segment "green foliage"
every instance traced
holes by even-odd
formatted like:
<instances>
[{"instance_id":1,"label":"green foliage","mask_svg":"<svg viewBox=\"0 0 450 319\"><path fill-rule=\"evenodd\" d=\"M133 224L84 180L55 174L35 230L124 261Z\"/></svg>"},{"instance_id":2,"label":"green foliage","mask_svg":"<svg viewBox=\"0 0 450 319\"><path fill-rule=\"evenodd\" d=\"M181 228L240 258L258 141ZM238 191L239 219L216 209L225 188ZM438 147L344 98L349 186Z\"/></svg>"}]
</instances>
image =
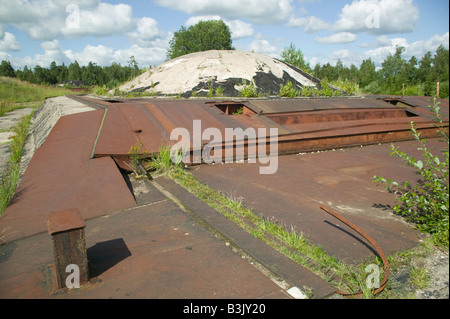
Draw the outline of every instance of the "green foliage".
<instances>
[{"instance_id":1,"label":"green foliage","mask_svg":"<svg viewBox=\"0 0 450 319\"><path fill-rule=\"evenodd\" d=\"M132 146L129 152L128 153L131 164L131 168L133 172L137 178L142 176L144 174L143 173L140 168L141 164L141 159L147 156L147 152L143 150L143 145L142 141L139 141L136 145Z\"/></svg>"},{"instance_id":2,"label":"green foliage","mask_svg":"<svg viewBox=\"0 0 450 319\"><path fill-rule=\"evenodd\" d=\"M2 178L0 182L0 216L6 208L10 202L14 195L17 185L19 179L20 169L20 164L24 145L28 134L28 130L33 113L23 117L13 129L13 131L15 134L10 145L11 149L11 154L8 163L9 167L7 172Z\"/></svg>"},{"instance_id":3,"label":"green foliage","mask_svg":"<svg viewBox=\"0 0 450 319\"><path fill-rule=\"evenodd\" d=\"M257 97L258 95L257 89L255 84L252 80L248 85L247 82L244 78L242 84L241 95L244 97Z\"/></svg>"},{"instance_id":4,"label":"green foliage","mask_svg":"<svg viewBox=\"0 0 450 319\"><path fill-rule=\"evenodd\" d=\"M3 60L2 61L0 65L0 76L15 77L15 73L14 70L11 65L9 61Z\"/></svg>"},{"instance_id":5,"label":"green foliage","mask_svg":"<svg viewBox=\"0 0 450 319\"><path fill-rule=\"evenodd\" d=\"M327 80L323 80L325 81L321 81L321 90L319 91L319 95L322 96L330 97L334 95L333 94L334 90L333 89L329 84Z\"/></svg>"},{"instance_id":6,"label":"green foliage","mask_svg":"<svg viewBox=\"0 0 450 319\"><path fill-rule=\"evenodd\" d=\"M200 21L196 24L186 28L183 25L179 30L175 32L173 37L170 41L167 53L167 59L169 60L184 55L195 52L198 52L210 50L233 50L231 36L231 32L228 26L221 20L210 20L208 21Z\"/></svg>"},{"instance_id":7,"label":"green foliage","mask_svg":"<svg viewBox=\"0 0 450 319\"><path fill-rule=\"evenodd\" d=\"M62 88L31 84L26 82L21 81L17 79L5 77L0 77L0 99L3 101L7 101L13 103L21 103L38 101L42 101L46 98L59 96L71 93L73 92Z\"/></svg>"},{"instance_id":8,"label":"green foliage","mask_svg":"<svg viewBox=\"0 0 450 319\"><path fill-rule=\"evenodd\" d=\"M292 87L292 82L288 81L287 81L285 85L282 84L280 87L280 96L283 97L288 97L292 98L293 97L297 97L301 95L301 92Z\"/></svg>"},{"instance_id":9,"label":"green foliage","mask_svg":"<svg viewBox=\"0 0 450 319\"><path fill-rule=\"evenodd\" d=\"M420 231L432 234L435 244L438 245L448 246L449 242L449 177L448 173L449 167L449 138L448 131L440 130L440 132L444 138L443 142L447 144L446 148L441 149L441 155L434 155L427 147L427 140L421 138L413 124L411 129L413 137L421 144L418 148L422 155L424 161L418 160L411 156L401 151L393 145L391 156L400 157L405 164L414 168L416 174L421 176L420 181L414 186L408 181L401 184L392 180L377 176L374 177L374 181L386 186L388 190L396 194L399 204L394 207L394 212L403 215L407 220L415 223ZM442 126L442 119L439 113L440 108L439 103L434 100L434 104L430 108L435 115L441 128Z\"/></svg>"},{"instance_id":10,"label":"green foliage","mask_svg":"<svg viewBox=\"0 0 450 319\"><path fill-rule=\"evenodd\" d=\"M397 47L394 54L389 54L382 63L381 67L377 70L374 63L370 58L362 61L359 70L354 64L349 67L344 66L339 59L334 66L329 63L322 65L317 64L312 72L313 75L319 79L327 81L343 89L336 83L340 81L352 83L356 85L355 91L368 94L382 94L403 95L403 84L405 87L405 95L432 96L436 96L437 92L437 82L440 82L440 87L439 98L449 98L449 90L448 86L449 76L449 50L444 48L441 44L437 49L434 57L431 52L427 52L420 60L413 56L407 61L402 56L404 49L403 47ZM306 96L311 93L308 90L301 95ZM285 49L286 52L292 52L292 49ZM329 96L328 91L324 96Z\"/></svg>"},{"instance_id":11,"label":"green foliage","mask_svg":"<svg viewBox=\"0 0 450 319\"><path fill-rule=\"evenodd\" d=\"M241 107L237 109L233 114L234 115L242 115L243 113L243 107Z\"/></svg>"},{"instance_id":12,"label":"green foliage","mask_svg":"<svg viewBox=\"0 0 450 319\"><path fill-rule=\"evenodd\" d=\"M108 91L109 91L107 87L105 86L107 85L102 85L104 86L97 86L93 89L93 93L97 95L104 96L108 95Z\"/></svg>"},{"instance_id":13,"label":"green foliage","mask_svg":"<svg viewBox=\"0 0 450 319\"><path fill-rule=\"evenodd\" d=\"M220 86L216 88L215 93L216 96L220 97L224 96L224 92L222 87Z\"/></svg>"},{"instance_id":14,"label":"green foliage","mask_svg":"<svg viewBox=\"0 0 450 319\"><path fill-rule=\"evenodd\" d=\"M136 61L133 56L130 58L128 66L122 66L117 63L112 63L112 65L103 67L97 65L96 63L90 62L85 66L80 66L76 60L68 66L64 65L58 65L53 61L47 69L40 66L35 66L34 69L30 69L26 66L21 70L16 70L11 73L11 67L8 61L2 61L2 65L4 65L5 71L0 68L0 75L4 73L8 76L17 78L21 80L36 84L56 84L70 80L83 81L92 86L105 86L111 89L118 86L134 77L140 75L143 71L138 68Z\"/></svg>"},{"instance_id":15,"label":"green foliage","mask_svg":"<svg viewBox=\"0 0 450 319\"><path fill-rule=\"evenodd\" d=\"M308 63L305 62L304 56L301 50L296 48L294 44L292 43L291 42L289 46L284 48L281 53L281 60L294 66L305 72L310 72L312 71Z\"/></svg>"}]
</instances>

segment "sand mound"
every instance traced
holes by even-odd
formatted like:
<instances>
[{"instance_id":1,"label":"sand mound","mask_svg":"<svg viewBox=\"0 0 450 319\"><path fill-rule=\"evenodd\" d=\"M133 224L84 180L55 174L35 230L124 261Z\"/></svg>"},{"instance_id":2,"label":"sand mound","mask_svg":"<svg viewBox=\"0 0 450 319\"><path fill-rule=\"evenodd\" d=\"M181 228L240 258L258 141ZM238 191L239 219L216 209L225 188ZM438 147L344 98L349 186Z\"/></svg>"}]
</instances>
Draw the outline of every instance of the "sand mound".
<instances>
[{"instance_id":1,"label":"sand mound","mask_svg":"<svg viewBox=\"0 0 450 319\"><path fill-rule=\"evenodd\" d=\"M164 95L180 95L184 97L195 95L200 96L206 96L210 88L215 90L220 86L224 96L239 96L245 79L249 84L252 80L261 94L279 94L280 85L290 81L298 91L303 87L320 87L320 81L308 74L290 65L268 56L255 53L232 50L213 50L189 54L168 61L144 73L132 81L122 85L119 89L125 92L145 92L158 93Z\"/></svg>"}]
</instances>

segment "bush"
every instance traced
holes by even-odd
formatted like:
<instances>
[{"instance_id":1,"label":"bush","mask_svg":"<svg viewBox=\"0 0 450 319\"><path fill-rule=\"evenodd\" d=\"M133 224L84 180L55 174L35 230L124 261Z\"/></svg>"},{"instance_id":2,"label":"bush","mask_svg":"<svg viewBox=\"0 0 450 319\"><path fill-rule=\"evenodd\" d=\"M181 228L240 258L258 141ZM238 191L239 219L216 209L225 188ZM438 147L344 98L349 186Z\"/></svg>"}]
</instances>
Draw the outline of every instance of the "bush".
<instances>
[{"instance_id":1,"label":"bush","mask_svg":"<svg viewBox=\"0 0 450 319\"><path fill-rule=\"evenodd\" d=\"M439 97L442 98L448 99L449 97L449 81L445 81L440 83Z\"/></svg>"},{"instance_id":2,"label":"bush","mask_svg":"<svg viewBox=\"0 0 450 319\"><path fill-rule=\"evenodd\" d=\"M287 81L285 85L281 84L280 87L280 96L283 97L296 97L300 96L301 92L292 87L292 82L288 81Z\"/></svg>"},{"instance_id":3,"label":"bush","mask_svg":"<svg viewBox=\"0 0 450 319\"><path fill-rule=\"evenodd\" d=\"M257 93L257 89L255 84L252 80L249 85L248 83L247 85L247 81L244 79L242 83L243 88L242 86L241 95L244 97L257 97L258 95Z\"/></svg>"},{"instance_id":4,"label":"bush","mask_svg":"<svg viewBox=\"0 0 450 319\"><path fill-rule=\"evenodd\" d=\"M363 92L369 94L375 94L373 95L381 94L382 92L382 90L377 81L374 81L372 82L363 88Z\"/></svg>"},{"instance_id":5,"label":"bush","mask_svg":"<svg viewBox=\"0 0 450 319\"><path fill-rule=\"evenodd\" d=\"M440 132L444 138L443 142L447 143L446 148L440 150L441 156L434 155L427 147L427 140L420 138L420 134L412 123L411 131L414 138L420 143L418 149L424 158L423 162L401 151L393 145L391 156L395 156L401 158L403 162L415 169L415 173L422 177L414 187L407 181L402 184L382 177L374 176L374 181L384 185L397 196L396 200L400 203L394 207L394 212L403 215L407 220L416 224L416 228L423 232L432 234L434 243L439 246L449 246L449 177L448 173L449 165L449 139L448 130L441 130ZM442 127L442 119L439 113L440 108L439 103L434 98L434 103L430 108Z\"/></svg>"}]
</instances>

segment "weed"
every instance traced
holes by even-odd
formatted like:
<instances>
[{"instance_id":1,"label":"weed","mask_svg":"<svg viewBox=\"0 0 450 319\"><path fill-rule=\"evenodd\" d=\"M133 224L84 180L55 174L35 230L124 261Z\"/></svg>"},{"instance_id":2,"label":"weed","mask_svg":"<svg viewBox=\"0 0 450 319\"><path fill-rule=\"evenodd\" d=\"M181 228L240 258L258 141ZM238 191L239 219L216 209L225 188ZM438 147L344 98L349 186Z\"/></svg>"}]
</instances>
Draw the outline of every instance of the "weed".
<instances>
[{"instance_id":1,"label":"weed","mask_svg":"<svg viewBox=\"0 0 450 319\"><path fill-rule=\"evenodd\" d=\"M444 246L448 247L449 241L449 153L448 149L449 141L448 131L442 129L439 131L445 139L440 142L447 142L447 147L441 150L441 156L434 155L427 147L427 140L420 138L420 132L417 132L415 125L411 122L411 131L413 136L419 143L418 151L420 151L425 161L417 160L411 156L399 150L396 146L392 145L392 151L391 156L400 157L405 164L414 168L416 174L420 175L421 179L417 184L413 186L407 181L401 184L391 179L387 179L378 176L374 176L373 180L383 185L390 191L394 193L399 204L394 207L394 212L404 216L407 220L416 224L416 228L423 232L432 234L434 242L437 246ZM442 128L442 119L439 113L440 107L435 98L433 105L429 106L432 112L438 120L438 127Z\"/></svg>"},{"instance_id":2,"label":"weed","mask_svg":"<svg viewBox=\"0 0 450 319\"><path fill-rule=\"evenodd\" d=\"M428 270L424 267L420 267L412 266L411 270L410 271L410 278L411 282L414 287L419 289L424 288L428 285L430 276Z\"/></svg>"},{"instance_id":3,"label":"weed","mask_svg":"<svg viewBox=\"0 0 450 319\"><path fill-rule=\"evenodd\" d=\"M130 169L132 169L135 176L137 178L142 177L143 173L140 168L141 164L141 158L146 157L148 153L145 151L143 151L143 145L142 141L139 141L138 143L131 147L130 151L128 153L130 159L131 165Z\"/></svg>"},{"instance_id":4,"label":"weed","mask_svg":"<svg viewBox=\"0 0 450 319\"><path fill-rule=\"evenodd\" d=\"M28 134L28 129L33 113L23 117L19 122L13 129L15 135L12 140L11 147L11 153L9 161L9 167L7 172L2 178L0 185L0 216L6 208L14 195L17 185L19 179L20 171L20 165L23 148Z\"/></svg>"},{"instance_id":5,"label":"weed","mask_svg":"<svg viewBox=\"0 0 450 319\"><path fill-rule=\"evenodd\" d=\"M165 173L167 174L172 173L176 171L181 168L182 165L181 158L177 159L175 164L172 160L170 147L163 147L161 144L159 152L156 156L153 157L152 162L152 168L156 170L159 173ZM181 156L181 154L177 155Z\"/></svg>"},{"instance_id":6,"label":"weed","mask_svg":"<svg viewBox=\"0 0 450 319\"><path fill-rule=\"evenodd\" d=\"M244 97L257 97L258 95L257 89L255 84L254 81L251 81L248 85L247 82L245 79L243 79L242 84L241 95Z\"/></svg>"},{"instance_id":7,"label":"weed","mask_svg":"<svg viewBox=\"0 0 450 319\"><path fill-rule=\"evenodd\" d=\"M234 115L242 115L243 113L243 107L241 107L237 109L233 114Z\"/></svg>"},{"instance_id":8,"label":"weed","mask_svg":"<svg viewBox=\"0 0 450 319\"><path fill-rule=\"evenodd\" d=\"M224 96L224 92L222 87L220 86L216 88L215 93L216 96L220 97Z\"/></svg>"},{"instance_id":9,"label":"weed","mask_svg":"<svg viewBox=\"0 0 450 319\"><path fill-rule=\"evenodd\" d=\"M281 84L280 87L280 96L283 97L288 97L292 98L293 97L297 97L301 95L301 92L292 87L292 83L291 81L287 81L285 85Z\"/></svg>"}]
</instances>

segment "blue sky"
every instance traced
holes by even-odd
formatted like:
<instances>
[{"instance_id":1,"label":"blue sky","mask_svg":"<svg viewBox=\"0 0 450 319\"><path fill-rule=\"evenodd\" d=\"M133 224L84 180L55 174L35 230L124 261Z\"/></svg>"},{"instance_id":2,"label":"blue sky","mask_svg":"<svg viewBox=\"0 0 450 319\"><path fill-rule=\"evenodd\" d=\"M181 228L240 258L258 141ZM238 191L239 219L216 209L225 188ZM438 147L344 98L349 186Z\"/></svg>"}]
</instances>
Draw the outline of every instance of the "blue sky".
<instances>
[{"instance_id":1,"label":"blue sky","mask_svg":"<svg viewBox=\"0 0 450 319\"><path fill-rule=\"evenodd\" d=\"M105 66L114 62L126 65L130 56L134 55L140 67L154 66L164 62L170 39L180 27L194 24L200 20L223 19L232 31L233 44L237 50L250 51L278 57L283 49L291 43L301 50L310 65L330 63L334 65L339 58L347 67L354 63L358 68L364 59L370 58L379 66L389 53L393 53L397 44L405 47L404 58L408 59L414 55L419 59L428 51L434 52L440 44L449 49L449 1L445 0L236 0L103 0L0 0L0 60L9 60L15 69L39 65L46 67L52 62L69 64L76 60L81 65L85 65L90 61Z\"/></svg>"}]
</instances>

